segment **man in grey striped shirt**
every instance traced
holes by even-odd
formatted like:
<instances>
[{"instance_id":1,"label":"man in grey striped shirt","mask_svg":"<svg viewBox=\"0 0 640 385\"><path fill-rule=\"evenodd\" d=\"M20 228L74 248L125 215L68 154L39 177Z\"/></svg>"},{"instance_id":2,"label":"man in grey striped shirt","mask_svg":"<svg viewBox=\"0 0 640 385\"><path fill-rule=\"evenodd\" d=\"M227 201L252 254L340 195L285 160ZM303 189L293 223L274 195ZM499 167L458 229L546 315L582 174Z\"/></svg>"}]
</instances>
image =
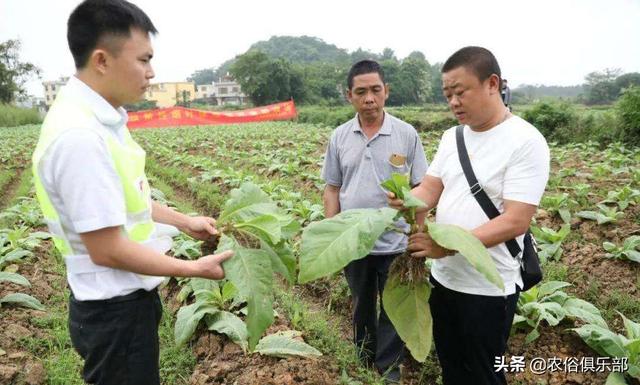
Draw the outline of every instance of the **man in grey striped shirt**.
<instances>
[{"instance_id":1,"label":"man in grey striped shirt","mask_svg":"<svg viewBox=\"0 0 640 385\"><path fill-rule=\"evenodd\" d=\"M426 157L417 132L411 125L396 118L384 111L385 102L389 95L389 87L385 84L383 70L376 61L364 60L353 65L348 76L348 98L357 113L355 117L337 128L332 136L326 152L322 175L326 185L323 196L325 215L328 219L342 211L358 208L378 208L387 206L387 196L380 184L394 173L409 173L412 185L418 185L427 171ZM344 270L353 300L353 315L354 341L364 363L372 363L380 373L385 374L388 383L397 383L400 378L399 365L403 357L404 346L382 306L378 317L376 302L381 298L389 267L394 258L405 251L407 244L406 235L389 230L380 237L370 255L350 263ZM399 223L403 228L407 223Z\"/></svg>"}]
</instances>

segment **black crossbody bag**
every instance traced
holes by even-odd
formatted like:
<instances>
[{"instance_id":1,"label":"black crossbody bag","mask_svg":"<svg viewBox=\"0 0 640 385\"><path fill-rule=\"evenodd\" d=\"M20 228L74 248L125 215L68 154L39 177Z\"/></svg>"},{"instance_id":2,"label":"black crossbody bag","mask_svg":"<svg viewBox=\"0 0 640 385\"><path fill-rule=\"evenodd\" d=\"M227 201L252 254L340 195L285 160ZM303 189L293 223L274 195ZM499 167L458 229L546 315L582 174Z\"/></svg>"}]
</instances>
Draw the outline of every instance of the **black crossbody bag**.
<instances>
[{"instance_id":1,"label":"black crossbody bag","mask_svg":"<svg viewBox=\"0 0 640 385\"><path fill-rule=\"evenodd\" d=\"M524 286L521 291L525 291L534 286L542 280L543 275L535 243L529 231L527 231L523 240L524 250L522 250L515 239L508 240L505 243L511 255L518 260ZM458 155L464 174L470 187L471 192L489 219L493 219L501 214L499 212L479 183L473 171L465 144L463 132L463 124L456 128L456 140Z\"/></svg>"}]
</instances>

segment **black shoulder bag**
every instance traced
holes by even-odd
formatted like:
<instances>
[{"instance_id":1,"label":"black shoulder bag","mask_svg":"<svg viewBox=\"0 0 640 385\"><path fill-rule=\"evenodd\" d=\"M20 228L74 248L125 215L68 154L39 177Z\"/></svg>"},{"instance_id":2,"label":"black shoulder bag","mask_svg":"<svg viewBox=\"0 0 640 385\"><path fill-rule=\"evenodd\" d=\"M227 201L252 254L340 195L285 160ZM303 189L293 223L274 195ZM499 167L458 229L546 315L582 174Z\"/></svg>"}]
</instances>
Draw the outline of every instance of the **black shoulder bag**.
<instances>
[{"instance_id":1,"label":"black shoulder bag","mask_svg":"<svg viewBox=\"0 0 640 385\"><path fill-rule=\"evenodd\" d=\"M543 273L542 272L539 259L534 241L528 230L524 237L524 250L522 250L515 239L508 240L505 243L511 255L519 261L523 284L522 292L534 286L542 280ZM499 212L479 183L473 171L464 141L463 128L463 124L456 128L456 142L459 159L465 176L470 187L471 192L489 219L493 219L501 214Z\"/></svg>"}]
</instances>

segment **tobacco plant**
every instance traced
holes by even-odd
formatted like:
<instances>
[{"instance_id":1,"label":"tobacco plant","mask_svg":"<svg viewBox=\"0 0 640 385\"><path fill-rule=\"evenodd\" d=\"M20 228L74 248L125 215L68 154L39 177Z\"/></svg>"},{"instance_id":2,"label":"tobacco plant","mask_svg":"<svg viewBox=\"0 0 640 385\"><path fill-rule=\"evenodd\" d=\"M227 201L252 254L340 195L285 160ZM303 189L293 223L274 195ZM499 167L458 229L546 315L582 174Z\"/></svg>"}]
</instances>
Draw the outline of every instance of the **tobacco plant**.
<instances>
[{"instance_id":1,"label":"tobacco plant","mask_svg":"<svg viewBox=\"0 0 640 385\"><path fill-rule=\"evenodd\" d=\"M418 230L415 214L417 208L424 206L423 202L411 195L408 175L393 174L391 179L383 182L382 186L403 199L406 210L400 211L390 208L346 210L331 218L310 224L303 232L301 244L299 282L303 283L334 274L342 269L350 262L364 257L369 254L380 235L388 230L405 232L405 228L399 227L401 218L410 226L410 235ZM407 253L395 259L390 269L382 300L384 308L398 333L415 359L423 363L432 347L432 321L428 303L430 291L424 259L413 258ZM434 241L445 248L458 251L462 255L491 283L504 290L504 284L490 255L482 243L469 232L457 226L425 222L425 229Z\"/></svg>"}]
</instances>

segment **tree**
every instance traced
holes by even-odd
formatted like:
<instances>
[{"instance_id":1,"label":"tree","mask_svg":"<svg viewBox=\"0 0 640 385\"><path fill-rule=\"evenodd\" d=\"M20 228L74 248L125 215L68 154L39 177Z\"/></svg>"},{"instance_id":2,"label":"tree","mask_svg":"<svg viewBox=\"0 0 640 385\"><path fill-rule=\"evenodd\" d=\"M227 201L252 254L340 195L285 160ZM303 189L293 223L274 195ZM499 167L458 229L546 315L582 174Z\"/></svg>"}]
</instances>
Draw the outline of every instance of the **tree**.
<instances>
[{"instance_id":1,"label":"tree","mask_svg":"<svg viewBox=\"0 0 640 385\"><path fill-rule=\"evenodd\" d=\"M615 83L620 92L627 88L631 86L640 86L640 73L636 72L628 73L619 76L615 79Z\"/></svg>"},{"instance_id":2,"label":"tree","mask_svg":"<svg viewBox=\"0 0 640 385\"><path fill-rule=\"evenodd\" d=\"M289 36L273 36L268 40L255 43L248 49L261 51L274 58L282 58L290 61L294 63L300 63L323 62L327 63L348 62L349 55L346 50L337 48L335 45L328 44L321 39L316 37L304 36L297 37Z\"/></svg>"},{"instance_id":3,"label":"tree","mask_svg":"<svg viewBox=\"0 0 640 385\"><path fill-rule=\"evenodd\" d=\"M278 102L292 98L297 100L303 102L305 98L305 90L303 80L303 75L299 69L294 67L289 61L282 59L273 59L266 54L260 51L250 51L242 55L238 56L236 62L232 65L230 72L240 84L243 90L252 100L255 105L261 105Z\"/></svg>"},{"instance_id":4,"label":"tree","mask_svg":"<svg viewBox=\"0 0 640 385\"><path fill-rule=\"evenodd\" d=\"M397 59L393 50L392 49L387 47L383 49L382 55L380 59L383 60L392 60L397 61Z\"/></svg>"},{"instance_id":5,"label":"tree","mask_svg":"<svg viewBox=\"0 0 640 385\"><path fill-rule=\"evenodd\" d=\"M363 50L362 48L357 48L359 49L351 53L351 64L364 60L368 59L369 60L380 60L380 55L376 54L372 52Z\"/></svg>"},{"instance_id":6,"label":"tree","mask_svg":"<svg viewBox=\"0 0 640 385\"><path fill-rule=\"evenodd\" d=\"M345 66L327 63L310 63L306 65L296 65L304 75L305 101L312 104L338 105L344 103L344 90L346 85L345 80L347 75Z\"/></svg>"},{"instance_id":7,"label":"tree","mask_svg":"<svg viewBox=\"0 0 640 385\"><path fill-rule=\"evenodd\" d=\"M422 52L418 51L414 51L410 53L405 60L407 59L411 59L416 60L428 62L425 56Z\"/></svg>"},{"instance_id":8,"label":"tree","mask_svg":"<svg viewBox=\"0 0 640 385\"><path fill-rule=\"evenodd\" d=\"M431 100L431 69L429 63L415 54L411 57L407 57L400 63L393 59L389 59L381 62L385 75L385 81L390 85L390 95L387 103L392 106L405 105L419 105Z\"/></svg>"},{"instance_id":9,"label":"tree","mask_svg":"<svg viewBox=\"0 0 640 385\"><path fill-rule=\"evenodd\" d=\"M187 78L188 81L193 82L197 85L212 84L216 80L215 75L215 71L211 68L197 70Z\"/></svg>"},{"instance_id":10,"label":"tree","mask_svg":"<svg viewBox=\"0 0 640 385\"><path fill-rule=\"evenodd\" d=\"M229 73L232 66L235 62L237 58L233 58L228 60L223 63L215 70L214 75L214 82L225 76Z\"/></svg>"},{"instance_id":11,"label":"tree","mask_svg":"<svg viewBox=\"0 0 640 385\"><path fill-rule=\"evenodd\" d=\"M636 86L630 86L632 87L626 88L616 105L616 109L620 118L622 131L623 140L635 144L640 144L640 87Z\"/></svg>"},{"instance_id":12,"label":"tree","mask_svg":"<svg viewBox=\"0 0 640 385\"><path fill-rule=\"evenodd\" d=\"M608 68L601 72L595 71L586 75L585 79L587 92L586 95L586 100L587 104L604 104L612 102L618 97L619 91L615 83L615 79L621 74L621 70L617 68L613 69Z\"/></svg>"},{"instance_id":13,"label":"tree","mask_svg":"<svg viewBox=\"0 0 640 385\"><path fill-rule=\"evenodd\" d=\"M401 80L404 86L406 95L405 104L410 104L419 105L430 101L431 91L431 76L429 63L425 59L411 58L407 58L403 60L400 68L401 70Z\"/></svg>"},{"instance_id":14,"label":"tree","mask_svg":"<svg viewBox=\"0 0 640 385\"><path fill-rule=\"evenodd\" d=\"M21 62L19 58L19 53L21 45L20 40L8 40L0 44L0 103L10 103L14 101L16 97L26 95L26 91L23 86L30 77L40 75L41 70L33 64L26 62Z\"/></svg>"},{"instance_id":15,"label":"tree","mask_svg":"<svg viewBox=\"0 0 640 385\"><path fill-rule=\"evenodd\" d=\"M441 70L443 65L442 63L436 63L431 66L431 102L436 103L447 103L442 90L442 74Z\"/></svg>"}]
</instances>

